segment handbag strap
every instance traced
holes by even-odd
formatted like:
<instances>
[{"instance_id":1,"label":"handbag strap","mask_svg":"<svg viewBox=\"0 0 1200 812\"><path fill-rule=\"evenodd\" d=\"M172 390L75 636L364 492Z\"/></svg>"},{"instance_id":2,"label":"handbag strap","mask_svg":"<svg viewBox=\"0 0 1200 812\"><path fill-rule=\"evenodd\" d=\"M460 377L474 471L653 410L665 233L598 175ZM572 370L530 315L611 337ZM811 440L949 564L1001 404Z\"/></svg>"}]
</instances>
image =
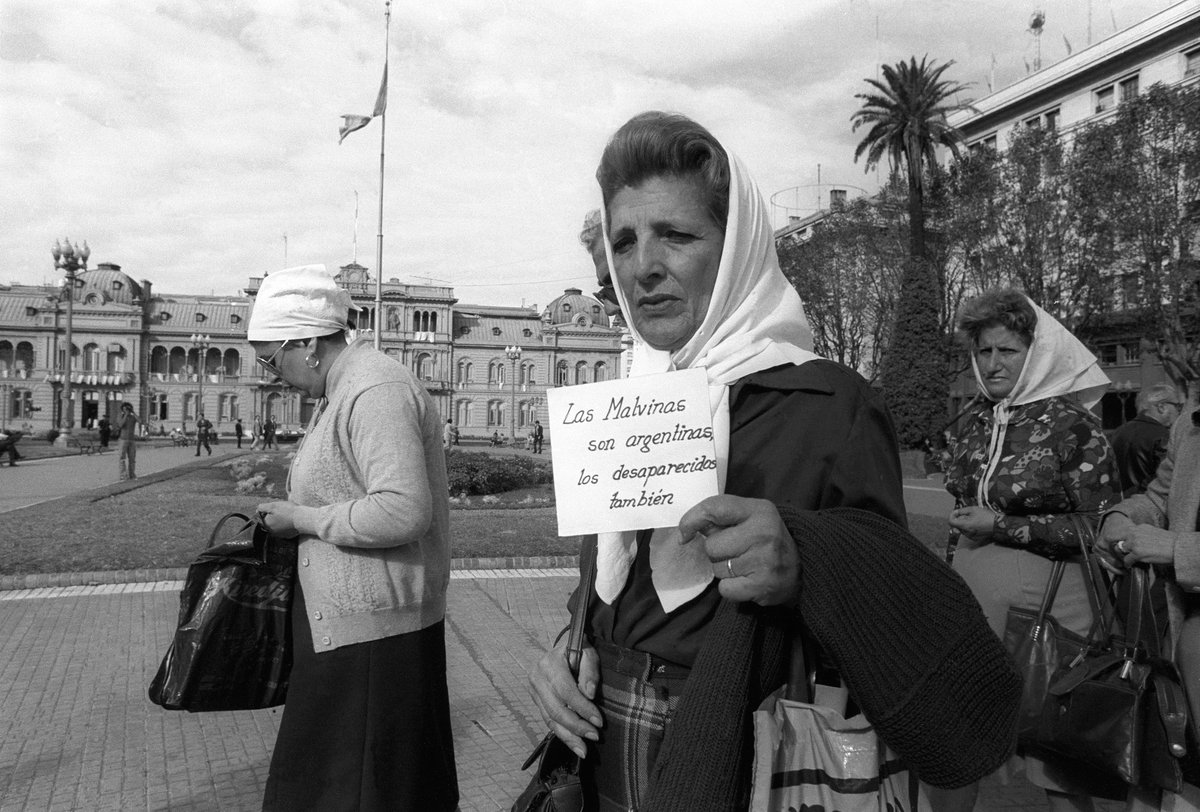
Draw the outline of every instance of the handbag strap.
<instances>
[{"instance_id":1,"label":"handbag strap","mask_svg":"<svg viewBox=\"0 0 1200 812\"><path fill-rule=\"evenodd\" d=\"M1053 565L1038 613L1035 626L1035 635L1043 626L1046 618L1052 608L1059 587L1065 572L1066 560L1055 560Z\"/></svg>"},{"instance_id":2,"label":"handbag strap","mask_svg":"<svg viewBox=\"0 0 1200 812\"><path fill-rule=\"evenodd\" d=\"M245 531L249 526L258 523L242 513L232 512L222 517L217 523L210 535L206 549L214 546L216 542L221 530L225 523L233 519L240 519L243 523L242 527L239 529L238 534Z\"/></svg>"},{"instance_id":3,"label":"handbag strap","mask_svg":"<svg viewBox=\"0 0 1200 812\"><path fill-rule=\"evenodd\" d=\"M593 535L584 537L581 546L581 570L582 574L576 611L572 615L568 636L567 649L567 661L572 674L578 676L585 639L584 633L592 594L594 590L597 572L597 538Z\"/></svg>"},{"instance_id":4,"label":"handbag strap","mask_svg":"<svg viewBox=\"0 0 1200 812\"><path fill-rule=\"evenodd\" d=\"M1093 613L1093 623L1087 635L1089 645L1100 643L1112 633L1116 614L1115 607L1111 594L1111 585L1097 558L1093 554L1094 530L1081 514L1073 513L1069 516L1075 528L1078 538L1085 585Z\"/></svg>"}]
</instances>

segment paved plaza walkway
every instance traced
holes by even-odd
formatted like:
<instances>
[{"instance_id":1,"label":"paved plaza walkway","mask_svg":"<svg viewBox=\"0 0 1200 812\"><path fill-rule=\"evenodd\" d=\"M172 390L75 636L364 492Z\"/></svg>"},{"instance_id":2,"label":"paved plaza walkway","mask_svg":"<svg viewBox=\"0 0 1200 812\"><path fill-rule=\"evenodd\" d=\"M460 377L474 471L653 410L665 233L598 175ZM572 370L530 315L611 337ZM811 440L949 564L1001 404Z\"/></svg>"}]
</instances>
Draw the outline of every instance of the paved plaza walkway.
<instances>
[{"instance_id":1,"label":"paved plaza walkway","mask_svg":"<svg viewBox=\"0 0 1200 812\"><path fill-rule=\"evenodd\" d=\"M281 710L195 714L165 711L147 701L146 689L174 632L180 583L159 581L0 591L0 812L69 812L75 810L127 812L258 810ZM528 690L528 669L566 623L565 601L576 577L569 569L458 570L452 574L446 625L449 683L463 812L506 810L529 778L518 767L545 729ZM51 498L115 479L115 454L96 458L37 461L8 473L29 474L42 484L11 500ZM987 781L976 812L1045 809L1044 797L1022 781L1006 787ZM138 459L147 473L193 462L192 449L152 449ZM213 456L237 450L223 442ZM0 479L0 491L20 480ZM1103 804L1100 809L1117 812L1120 804Z\"/></svg>"}]
</instances>

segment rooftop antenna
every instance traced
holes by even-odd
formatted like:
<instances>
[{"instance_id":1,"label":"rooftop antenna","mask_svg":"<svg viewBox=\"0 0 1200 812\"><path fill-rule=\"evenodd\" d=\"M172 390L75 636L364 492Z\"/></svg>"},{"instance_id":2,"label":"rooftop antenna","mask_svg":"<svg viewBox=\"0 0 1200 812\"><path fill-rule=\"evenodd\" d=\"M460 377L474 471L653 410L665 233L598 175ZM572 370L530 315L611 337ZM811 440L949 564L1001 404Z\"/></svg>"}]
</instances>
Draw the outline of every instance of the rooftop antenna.
<instances>
[{"instance_id":1,"label":"rooftop antenna","mask_svg":"<svg viewBox=\"0 0 1200 812\"><path fill-rule=\"evenodd\" d=\"M1041 10L1035 10L1031 16L1028 30L1034 35L1036 43L1036 54L1034 64L1034 71L1040 71L1042 66L1040 38L1043 32L1045 21L1045 13Z\"/></svg>"}]
</instances>

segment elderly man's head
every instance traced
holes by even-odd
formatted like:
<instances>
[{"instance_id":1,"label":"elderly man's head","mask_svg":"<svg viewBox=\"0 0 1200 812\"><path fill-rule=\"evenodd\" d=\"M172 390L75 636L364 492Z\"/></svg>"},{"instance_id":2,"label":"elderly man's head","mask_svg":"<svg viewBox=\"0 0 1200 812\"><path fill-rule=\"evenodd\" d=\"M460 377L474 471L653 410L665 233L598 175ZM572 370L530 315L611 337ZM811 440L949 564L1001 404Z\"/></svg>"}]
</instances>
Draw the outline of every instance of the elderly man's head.
<instances>
[{"instance_id":1,"label":"elderly man's head","mask_svg":"<svg viewBox=\"0 0 1200 812\"><path fill-rule=\"evenodd\" d=\"M1158 384L1140 392L1137 399L1139 414L1143 414L1166 426L1171 426L1180 415L1183 409L1184 403L1174 386L1167 384Z\"/></svg>"}]
</instances>

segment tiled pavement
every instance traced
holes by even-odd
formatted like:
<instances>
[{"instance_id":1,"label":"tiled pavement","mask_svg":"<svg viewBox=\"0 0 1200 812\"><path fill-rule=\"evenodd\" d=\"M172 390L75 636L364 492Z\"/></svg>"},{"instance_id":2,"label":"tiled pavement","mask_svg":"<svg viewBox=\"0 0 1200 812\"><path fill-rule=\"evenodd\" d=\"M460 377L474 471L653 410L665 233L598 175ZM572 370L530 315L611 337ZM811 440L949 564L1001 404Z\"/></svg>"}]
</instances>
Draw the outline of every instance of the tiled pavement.
<instances>
[{"instance_id":1,"label":"tiled pavement","mask_svg":"<svg viewBox=\"0 0 1200 812\"><path fill-rule=\"evenodd\" d=\"M192 714L164 711L148 702L145 690L171 637L177 606L177 582L0 591L0 811L90 810L257 810L279 718L278 709L251 712ZM544 729L526 686L526 669L565 623L565 601L573 580L564 570L455 571L448 602L447 639L450 690L463 812L506 810L527 779L517 768ZM1046 808L1040 793L1021 783L1002 788L993 781L985 785L977 812ZM1101 806L1115 812L1120 804Z\"/></svg>"}]
</instances>

